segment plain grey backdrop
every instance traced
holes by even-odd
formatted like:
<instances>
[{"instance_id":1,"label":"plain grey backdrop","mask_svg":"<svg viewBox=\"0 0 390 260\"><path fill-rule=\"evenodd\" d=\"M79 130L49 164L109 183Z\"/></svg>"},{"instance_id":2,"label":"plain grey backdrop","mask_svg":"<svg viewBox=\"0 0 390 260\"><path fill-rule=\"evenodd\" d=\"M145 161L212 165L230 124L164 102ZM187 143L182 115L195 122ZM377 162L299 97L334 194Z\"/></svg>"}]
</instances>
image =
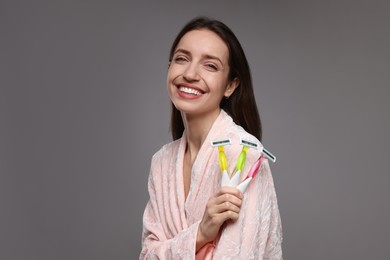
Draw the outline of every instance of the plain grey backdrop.
<instances>
[{"instance_id":1,"label":"plain grey backdrop","mask_svg":"<svg viewBox=\"0 0 390 260\"><path fill-rule=\"evenodd\" d=\"M389 259L390 181L389 161L390 105L390 1L192 1L0 1L0 7L0 260L83 259L137 259L141 248L142 214L148 199L147 180L151 156L165 143L170 141L169 126L169 102L166 92L166 77L169 47L181 27L195 15L205 15L222 20L235 32L246 52L252 70L256 97L264 128L263 143L279 158L272 168L282 220L284 236L284 259Z\"/></svg>"}]
</instances>

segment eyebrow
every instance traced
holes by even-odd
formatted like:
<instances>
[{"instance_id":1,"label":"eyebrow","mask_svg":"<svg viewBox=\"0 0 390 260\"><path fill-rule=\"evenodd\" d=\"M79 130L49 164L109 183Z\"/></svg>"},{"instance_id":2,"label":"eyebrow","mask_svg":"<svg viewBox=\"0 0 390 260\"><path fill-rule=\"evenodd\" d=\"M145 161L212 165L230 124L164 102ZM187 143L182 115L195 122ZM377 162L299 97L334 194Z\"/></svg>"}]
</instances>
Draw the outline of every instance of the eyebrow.
<instances>
[{"instance_id":1,"label":"eyebrow","mask_svg":"<svg viewBox=\"0 0 390 260\"><path fill-rule=\"evenodd\" d=\"M205 54L201 56L203 57L201 58L210 59L211 59L219 61L223 67L223 62L217 57L209 54ZM187 55L191 56L191 52L187 50L183 49L179 48L181 49L178 49L174 52L175 54L179 52L183 53Z\"/></svg>"}]
</instances>

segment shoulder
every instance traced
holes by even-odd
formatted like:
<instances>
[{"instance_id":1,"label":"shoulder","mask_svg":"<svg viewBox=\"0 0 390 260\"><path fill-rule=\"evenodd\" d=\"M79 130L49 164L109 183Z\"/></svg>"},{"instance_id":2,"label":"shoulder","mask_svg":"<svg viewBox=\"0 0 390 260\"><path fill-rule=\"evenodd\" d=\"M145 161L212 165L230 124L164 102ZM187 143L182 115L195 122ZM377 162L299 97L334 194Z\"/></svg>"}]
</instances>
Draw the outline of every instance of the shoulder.
<instances>
[{"instance_id":1,"label":"shoulder","mask_svg":"<svg viewBox=\"0 0 390 260\"><path fill-rule=\"evenodd\" d=\"M161 183L162 179L166 175L161 173L169 173L169 168L172 164L172 160L175 160L176 157L173 155L177 155L177 150L180 143L180 138L179 140L173 141L162 146L152 157L150 166L149 179L149 183L150 187L154 187L157 183Z\"/></svg>"},{"instance_id":2,"label":"shoulder","mask_svg":"<svg viewBox=\"0 0 390 260\"><path fill-rule=\"evenodd\" d=\"M158 163L167 158L172 156L179 148L180 142L181 139L177 139L164 145L156 152L154 154L152 157L152 165L158 164Z\"/></svg>"},{"instance_id":3,"label":"shoulder","mask_svg":"<svg viewBox=\"0 0 390 260\"><path fill-rule=\"evenodd\" d=\"M254 136L251 134L247 132L240 126L234 123L233 123L232 127L228 128L227 134L229 137L230 138L238 141L239 143L240 141L241 140L246 140L261 146L261 144L259 140Z\"/></svg>"},{"instance_id":4,"label":"shoulder","mask_svg":"<svg viewBox=\"0 0 390 260\"><path fill-rule=\"evenodd\" d=\"M248 143L256 146L257 148L256 150L260 149L262 146L261 142L253 135L244 130L241 126L236 124L233 121L231 127L228 128L226 133L227 137L231 139L232 143L232 146L236 148L237 149L241 150L242 148L241 142L248 142Z\"/></svg>"},{"instance_id":5,"label":"shoulder","mask_svg":"<svg viewBox=\"0 0 390 260\"><path fill-rule=\"evenodd\" d=\"M230 138L232 142L232 144L238 144L239 148L240 146L240 142L241 140L245 140L258 145L259 147L263 147L262 146L259 140L253 135L249 133L241 126L235 123L229 114L228 114L223 110L221 110L221 119L222 124L224 127L223 134L225 135L224 138Z\"/></svg>"},{"instance_id":6,"label":"shoulder","mask_svg":"<svg viewBox=\"0 0 390 260\"><path fill-rule=\"evenodd\" d=\"M251 165L260 157L262 144L256 137L246 131L240 126L236 124L232 121L230 125L224 131L222 138L229 138L231 141L231 145L225 146L225 151L228 158L233 161L236 161L243 148L242 141L247 143L252 144L258 148L253 148L253 146L248 146L250 147L246 154L246 161L247 161L246 165ZM248 170L250 169L245 169Z\"/></svg>"}]
</instances>

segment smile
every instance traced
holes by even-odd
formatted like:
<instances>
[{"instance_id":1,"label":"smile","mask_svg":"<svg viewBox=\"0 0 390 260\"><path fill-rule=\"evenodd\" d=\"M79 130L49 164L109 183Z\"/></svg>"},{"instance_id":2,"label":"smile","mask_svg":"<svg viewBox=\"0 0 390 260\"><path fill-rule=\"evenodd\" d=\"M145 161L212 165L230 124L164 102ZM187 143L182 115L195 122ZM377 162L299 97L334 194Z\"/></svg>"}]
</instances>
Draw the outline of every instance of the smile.
<instances>
[{"instance_id":1,"label":"smile","mask_svg":"<svg viewBox=\"0 0 390 260\"><path fill-rule=\"evenodd\" d=\"M190 94L198 96L202 94L202 92L198 90L192 88L186 87L181 86L180 88L179 86L179 91L184 92L182 93Z\"/></svg>"}]
</instances>

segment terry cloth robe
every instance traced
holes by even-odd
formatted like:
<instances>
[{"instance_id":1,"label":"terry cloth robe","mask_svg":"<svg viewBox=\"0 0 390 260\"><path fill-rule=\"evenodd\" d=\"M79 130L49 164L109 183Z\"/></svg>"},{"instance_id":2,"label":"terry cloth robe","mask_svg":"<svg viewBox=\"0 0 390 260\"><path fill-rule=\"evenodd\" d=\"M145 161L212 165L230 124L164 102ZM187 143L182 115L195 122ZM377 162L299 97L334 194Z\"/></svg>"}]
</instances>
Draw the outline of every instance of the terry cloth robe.
<instances>
[{"instance_id":1,"label":"terry cloth robe","mask_svg":"<svg viewBox=\"0 0 390 260\"><path fill-rule=\"evenodd\" d=\"M276 194L268 160L264 160L257 175L252 180L245 192L238 220L234 222L230 221L225 222L220 237L212 243L208 243L196 253L196 240L198 227L203 216L207 201L220 189L221 181L221 173L218 158L218 148L210 146L212 140L224 138L231 138L233 144L225 146L225 152L229 166L229 172L233 172L236 161L242 149L240 138L259 142L256 138L249 134L241 127L235 124L232 118L222 109L201 147L192 167L190 189L187 197L185 200L183 177L183 161L186 145L186 133L184 132L182 138L165 145L153 156L151 166L148 183L148 187L150 199L146 206L143 217L142 249L140 259L245 259L282 259L282 229ZM251 166L260 157L260 151L249 148L247 152L247 159L243 170L242 179L246 176Z\"/></svg>"}]
</instances>

